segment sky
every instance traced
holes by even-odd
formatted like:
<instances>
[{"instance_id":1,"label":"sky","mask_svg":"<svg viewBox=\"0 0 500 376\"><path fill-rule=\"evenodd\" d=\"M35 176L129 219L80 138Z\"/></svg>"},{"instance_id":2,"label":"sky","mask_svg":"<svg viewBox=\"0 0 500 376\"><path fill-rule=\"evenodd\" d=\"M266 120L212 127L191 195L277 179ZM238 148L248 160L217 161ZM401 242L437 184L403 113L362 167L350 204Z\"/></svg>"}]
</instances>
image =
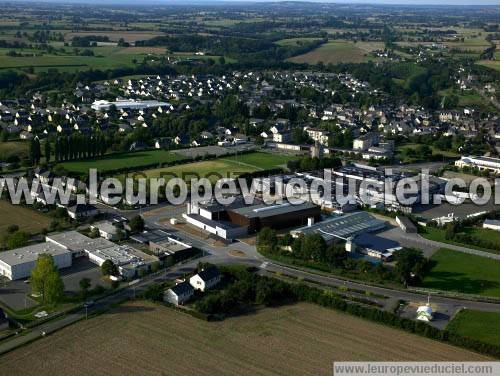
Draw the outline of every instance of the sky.
<instances>
[{"instance_id":1,"label":"sky","mask_svg":"<svg viewBox=\"0 0 500 376\"><path fill-rule=\"evenodd\" d=\"M330 3L357 3L380 4L388 4L421 5L500 5L500 0L297 0L302 1ZM281 0L250 0L250 1L275 2ZM249 0L221 0L225 1L248 2Z\"/></svg>"},{"instance_id":2,"label":"sky","mask_svg":"<svg viewBox=\"0 0 500 376\"><path fill-rule=\"evenodd\" d=\"M296 1L327 3L340 3L344 4L348 3L357 4L383 4L406 5L485 5L500 5L500 0L295 0ZM191 3L207 3L240 2L238 3L251 2L267 2L294 1L294 0L145 0L141 1L121 0L0 0L0 2L21 2L25 1L38 2L50 2L92 4L100 3L115 4L128 4L132 3L139 4L141 3L146 4L156 3L154 4L177 4L181 3L185 5Z\"/></svg>"}]
</instances>

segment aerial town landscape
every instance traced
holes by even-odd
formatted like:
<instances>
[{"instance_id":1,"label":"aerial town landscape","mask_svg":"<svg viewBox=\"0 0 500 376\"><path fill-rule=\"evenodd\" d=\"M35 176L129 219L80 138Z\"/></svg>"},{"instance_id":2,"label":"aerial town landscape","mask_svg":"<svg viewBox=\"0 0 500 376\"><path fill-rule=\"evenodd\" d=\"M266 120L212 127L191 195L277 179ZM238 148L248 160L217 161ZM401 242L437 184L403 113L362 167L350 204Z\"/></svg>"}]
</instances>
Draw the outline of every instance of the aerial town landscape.
<instances>
[{"instance_id":1,"label":"aerial town landscape","mask_svg":"<svg viewBox=\"0 0 500 376\"><path fill-rule=\"evenodd\" d=\"M329 375L378 374L337 368L338 362L478 362L461 373L477 375L500 373L500 189L500 50L500 3L496 1L423 4L407 1L335 2L247 1L54 1L0 1L0 375Z\"/></svg>"}]
</instances>

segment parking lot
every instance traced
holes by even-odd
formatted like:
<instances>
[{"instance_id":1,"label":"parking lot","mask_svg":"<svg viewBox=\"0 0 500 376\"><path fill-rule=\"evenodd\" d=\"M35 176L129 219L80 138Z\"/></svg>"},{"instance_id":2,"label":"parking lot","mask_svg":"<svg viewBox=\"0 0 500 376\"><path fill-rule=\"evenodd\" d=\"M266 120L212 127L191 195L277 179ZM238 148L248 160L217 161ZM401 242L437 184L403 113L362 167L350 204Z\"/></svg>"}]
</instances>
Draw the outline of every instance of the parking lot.
<instances>
[{"instance_id":1,"label":"parking lot","mask_svg":"<svg viewBox=\"0 0 500 376\"><path fill-rule=\"evenodd\" d=\"M73 260L73 265L69 268L63 269L60 271L65 287L65 291L69 293L76 293L80 291L79 283L82 278L89 278L91 281L91 289L99 284L105 287L109 284L101 279L101 275L100 268L96 265L90 262L86 257ZM0 301L11 308L16 311L34 306L38 303L30 298L31 287L26 278L21 280L11 281L6 279L0 282Z\"/></svg>"}]
</instances>

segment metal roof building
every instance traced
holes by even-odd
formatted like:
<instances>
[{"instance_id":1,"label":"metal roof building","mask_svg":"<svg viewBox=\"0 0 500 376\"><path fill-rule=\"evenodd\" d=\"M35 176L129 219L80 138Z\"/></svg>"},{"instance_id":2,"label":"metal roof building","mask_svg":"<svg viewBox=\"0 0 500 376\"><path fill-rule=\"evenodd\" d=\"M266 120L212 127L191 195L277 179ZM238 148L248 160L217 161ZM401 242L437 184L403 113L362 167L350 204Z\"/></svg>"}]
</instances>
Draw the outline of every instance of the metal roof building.
<instances>
[{"instance_id":1,"label":"metal roof building","mask_svg":"<svg viewBox=\"0 0 500 376\"><path fill-rule=\"evenodd\" d=\"M61 246L47 242L32 245L25 247L3 252L0 252L0 274L12 280L15 280L29 277L32 269L33 269L39 256L43 254L47 254L51 255L57 268L61 268L70 267L72 264L72 257L71 252Z\"/></svg>"},{"instance_id":2,"label":"metal roof building","mask_svg":"<svg viewBox=\"0 0 500 376\"><path fill-rule=\"evenodd\" d=\"M366 232L373 232L384 228L386 225L384 221L377 219L368 213L364 212L354 212L322 221L309 226L302 227L292 231L291 234L296 237L303 233L304 235L317 233L321 235L327 243L332 242L335 238L344 240Z\"/></svg>"}]
</instances>

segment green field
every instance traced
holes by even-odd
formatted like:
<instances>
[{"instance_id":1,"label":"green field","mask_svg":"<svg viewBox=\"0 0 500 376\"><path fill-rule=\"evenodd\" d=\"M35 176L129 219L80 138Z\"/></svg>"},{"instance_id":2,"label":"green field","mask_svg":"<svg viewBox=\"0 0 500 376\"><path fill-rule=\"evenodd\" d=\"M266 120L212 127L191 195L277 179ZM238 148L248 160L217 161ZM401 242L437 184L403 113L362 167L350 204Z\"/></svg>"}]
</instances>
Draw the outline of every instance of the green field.
<instances>
[{"instance_id":1,"label":"green field","mask_svg":"<svg viewBox=\"0 0 500 376\"><path fill-rule=\"evenodd\" d=\"M452 95L458 97L458 108L469 108L471 107L480 109L484 111L495 112L498 110L487 101L484 100L477 92L473 91L467 91L461 92L457 90L448 89L439 92L440 95L444 97ZM500 63L496 61L484 61L480 62L476 62L477 64L488 63ZM497 64L499 70L500 68L500 64ZM492 66L492 68L497 69Z\"/></svg>"},{"instance_id":2,"label":"green field","mask_svg":"<svg viewBox=\"0 0 500 376\"><path fill-rule=\"evenodd\" d=\"M432 256L431 260L433 264L431 268L427 273L422 283L422 287L454 292L487 296L500 297L500 261L490 259L482 257L445 249L440 249Z\"/></svg>"},{"instance_id":3,"label":"green field","mask_svg":"<svg viewBox=\"0 0 500 376\"><path fill-rule=\"evenodd\" d=\"M429 227L421 228L420 235L428 239L436 241L465 247L480 250L486 252L499 254L500 252L496 250L492 249L484 248L468 243L462 243L452 240L446 239L445 234L445 230L439 228ZM500 242L500 232L494 230L475 227L467 227L462 230L462 232L470 235L480 239L486 239L497 242Z\"/></svg>"},{"instance_id":4,"label":"green field","mask_svg":"<svg viewBox=\"0 0 500 376\"><path fill-rule=\"evenodd\" d=\"M155 163L162 164L184 159L183 157L173 152L164 150L153 150L149 151L122 153L109 155L101 159L93 160L87 160L61 163L61 166L68 171L78 173L88 173L88 170L92 168L96 169L100 172L108 172L119 169L139 167L153 164Z\"/></svg>"},{"instance_id":5,"label":"green field","mask_svg":"<svg viewBox=\"0 0 500 376\"><path fill-rule=\"evenodd\" d=\"M208 178L212 183L221 178L235 178L242 174L252 172L280 167L286 164L287 161L295 157L258 152L253 153L245 154L238 156L222 157L217 159L190 163L183 164L164 168L149 169L141 172L148 178L169 177L179 177L188 180L196 176Z\"/></svg>"},{"instance_id":6,"label":"green field","mask_svg":"<svg viewBox=\"0 0 500 376\"><path fill-rule=\"evenodd\" d=\"M275 154L260 152L255 152L253 153L243 154L238 156L224 157L224 161L225 160L235 161L244 164L248 164L254 166L258 169L270 169L286 165L288 161L293 160L298 158L290 155Z\"/></svg>"},{"instance_id":7,"label":"green field","mask_svg":"<svg viewBox=\"0 0 500 376\"><path fill-rule=\"evenodd\" d=\"M446 328L451 332L487 343L500 346L500 313L496 312L486 312L470 310L461 310L452 320Z\"/></svg>"},{"instance_id":8,"label":"green field","mask_svg":"<svg viewBox=\"0 0 500 376\"><path fill-rule=\"evenodd\" d=\"M21 159L27 158L28 154L28 142L24 141L9 141L7 142L0 142L0 161L8 159L8 158L17 155Z\"/></svg>"},{"instance_id":9,"label":"green field","mask_svg":"<svg viewBox=\"0 0 500 376\"><path fill-rule=\"evenodd\" d=\"M476 62L476 64L488 67L498 71L500 71L500 59L499 61L497 57L497 60L483 60Z\"/></svg>"},{"instance_id":10,"label":"green field","mask_svg":"<svg viewBox=\"0 0 500 376\"><path fill-rule=\"evenodd\" d=\"M456 153L451 151L444 151L433 146L430 146L433 154L440 154L446 157L456 157L460 156ZM397 147L396 150L397 154L402 154L400 153L404 151L404 149L409 149L410 151L414 149L419 145L417 144L409 143L411 144L404 144ZM412 160L405 159L404 162L410 163ZM399 158L402 155L398 155Z\"/></svg>"},{"instance_id":11,"label":"green field","mask_svg":"<svg viewBox=\"0 0 500 376\"><path fill-rule=\"evenodd\" d=\"M318 38L302 37L304 38L292 38L279 40L275 43L280 46L298 46L300 45L318 40Z\"/></svg>"},{"instance_id":12,"label":"green field","mask_svg":"<svg viewBox=\"0 0 500 376\"><path fill-rule=\"evenodd\" d=\"M62 71L72 71L84 68L107 69L134 66L134 59L140 63L145 55L149 54L163 54L167 51L163 48L148 47L150 48L102 46L103 47L81 48L79 50L89 49L93 51L95 56L83 56L75 55L72 48L66 48L67 53L58 55L45 53L41 51L22 49L16 51L22 55L31 54L33 56L18 56L14 57L6 55L9 49L0 49L0 69L32 67L36 70L52 68L57 68Z\"/></svg>"},{"instance_id":13,"label":"green field","mask_svg":"<svg viewBox=\"0 0 500 376\"><path fill-rule=\"evenodd\" d=\"M351 41L331 41L305 54L290 58L289 60L296 63L304 63L315 64L319 62L336 64L343 63L360 63L369 60L368 53L377 49L383 49L383 43L362 43L364 42L355 43Z\"/></svg>"},{"instance_id":14,"label":"green field","mask_svg":"<svg viewBox=\"0 0 500 376\"><path fill-rule=\"evenodd\" d=\"M35 210L18 205L14 205L4 200L0 200L0 235L5 234L9 225L17 225L21 231L24 231L30 233L38 233L43 229L48 228L52 219Z\"/></svg>"}]
</instances>

